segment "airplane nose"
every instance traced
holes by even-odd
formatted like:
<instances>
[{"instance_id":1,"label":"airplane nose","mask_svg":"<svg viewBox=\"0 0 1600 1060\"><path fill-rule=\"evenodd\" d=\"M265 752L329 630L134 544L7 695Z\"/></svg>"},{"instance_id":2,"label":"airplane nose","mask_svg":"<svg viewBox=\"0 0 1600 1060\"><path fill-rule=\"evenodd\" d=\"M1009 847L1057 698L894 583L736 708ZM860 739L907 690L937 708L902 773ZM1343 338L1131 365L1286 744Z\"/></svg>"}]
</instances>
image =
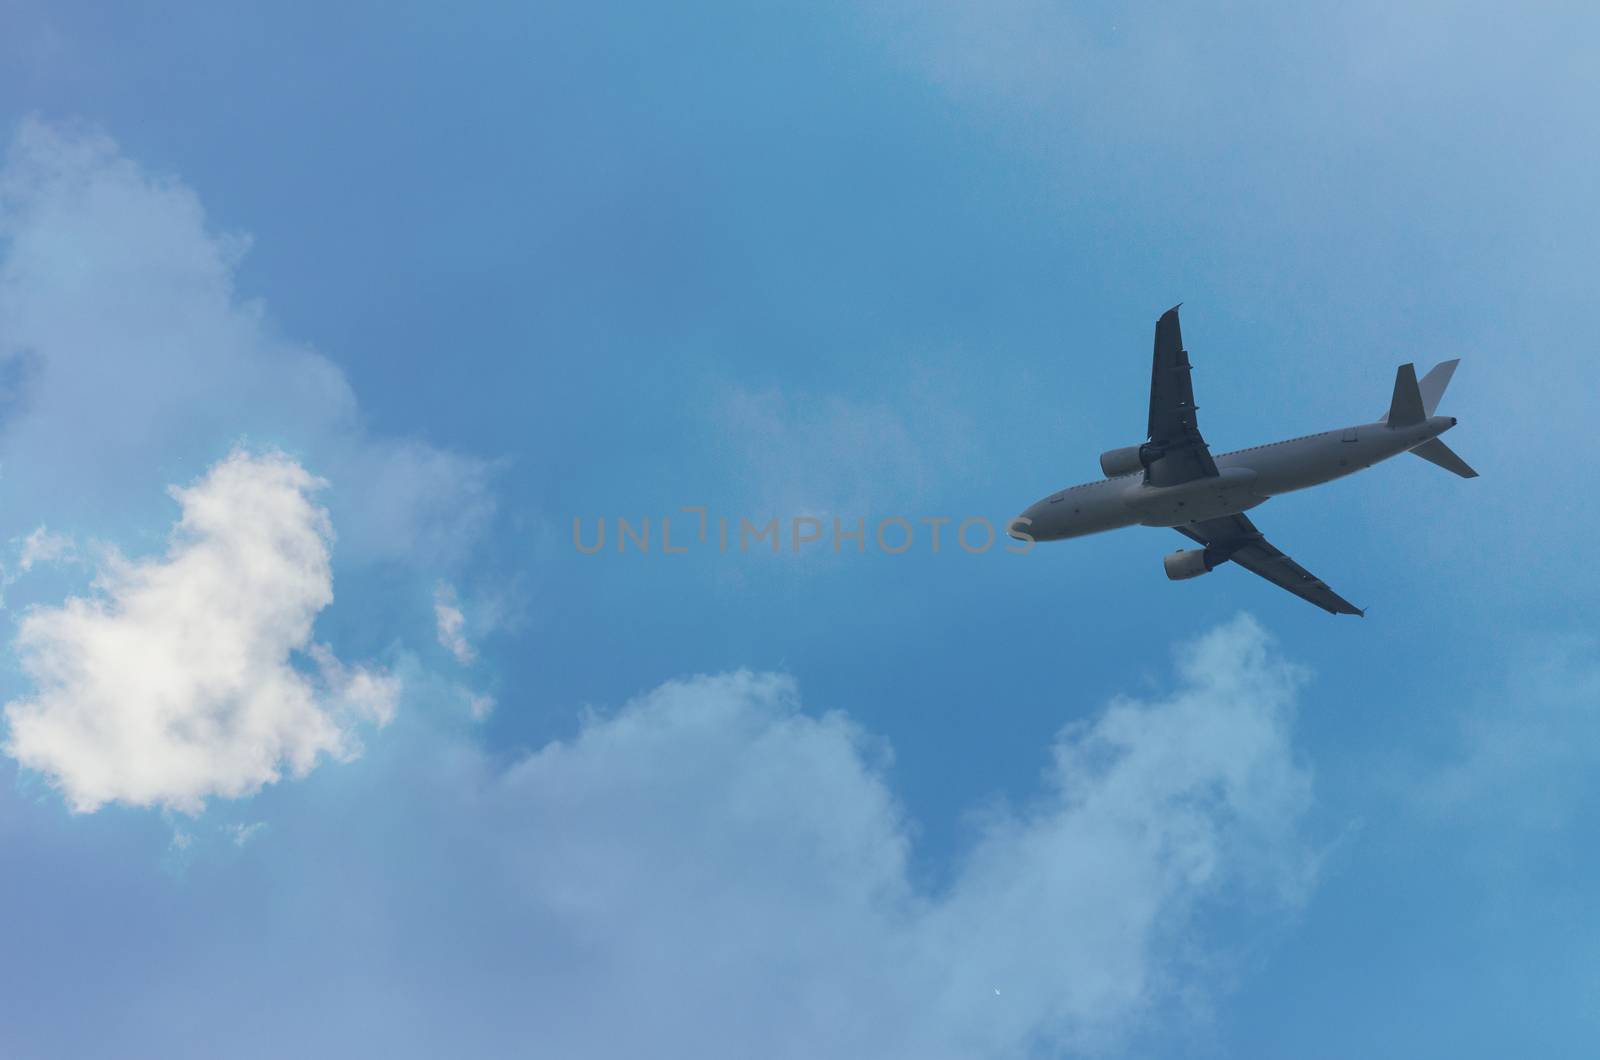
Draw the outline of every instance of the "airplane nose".
<instances>
[{"instance_id":1,"label":"airplane nose","mask_svg":"<svg viewBox=\"0 0 1600 1060\"><path fill-rule=\"evenodd\" d=\"M1009 522L1006 529L1007 536L1015 540L1025 540L1031 536L1036 536L1033 532L1038 521L1038 505L1033 505Z\"/></svg>"}]
</instances>

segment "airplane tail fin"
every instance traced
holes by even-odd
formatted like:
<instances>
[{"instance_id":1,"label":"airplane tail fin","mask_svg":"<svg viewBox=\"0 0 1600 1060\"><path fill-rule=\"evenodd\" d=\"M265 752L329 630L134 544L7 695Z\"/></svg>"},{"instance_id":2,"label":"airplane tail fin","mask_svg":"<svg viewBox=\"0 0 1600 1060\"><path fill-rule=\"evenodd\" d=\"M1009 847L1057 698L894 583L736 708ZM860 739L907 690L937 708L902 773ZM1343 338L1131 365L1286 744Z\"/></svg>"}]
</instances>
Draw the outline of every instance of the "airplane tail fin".
<instances>
[{"instance_id":1,"label":"airplane tail fin","mask_svg":"<svg viewBox=\"0 0 1600 1060\"><path fill-rule=\"evenodd\" d=\"M1439 363L1423 377L1418 384L1424 415L1429 416L1433 415L1459 363L1459 359L1453 359Z\"/></svg>"},{"instance_id":2,"label":"airplane tail fin","mask_svg":"<svg viewBox=\"0 0 1600 1060\"><path fill-rule=\"evenodd\" d=\"M1413 425L1433 415L1459 363L1459 358L1439 363L1418 381L1412 364L1402 365L1398 371L1391 405L1386 422L1389 426L1398 427ZM1477 472L1439 438L1435 437L1410 450L1414 454L1464 478L1477 477Z\"/></svg>"},{"instance_id":3,"label":"airplane tail fin","mask_svg":"<svg viewBox=\"0 0 1600 1060\"><path fill-rule=\"evenodd\" d=\"M1478 473L1440 439L1434 438L1410 450L1414 454L1464 478L1477 477Z\"/></svg>"},{"instance_id":4,"label":"airplane tail fin","mask_svg":"<svg viewBox=\"0 0 1600 1060\"><path fill-rule=\"evenodd\" d=\"M1391 426L1410 426L1433 415L1459 364L1459 358L1439 363L1418 381L1413 364L1402 365L1397 372L1393 397L1385 422Z\"/></svg>"},{"instance_id":5,"label":"airplane tail fin","mask_svg":"<svg viewBox=\"0 0 1600 1060\"><path fill-rule=\"evenodd\" d=\"M1385 422L1389 427L1403 427L1418 424L1427 418L1423 398L1413 363L1407 363L1400 366L1397 372L1391 404Z\"/></svg>"}]
</instances>

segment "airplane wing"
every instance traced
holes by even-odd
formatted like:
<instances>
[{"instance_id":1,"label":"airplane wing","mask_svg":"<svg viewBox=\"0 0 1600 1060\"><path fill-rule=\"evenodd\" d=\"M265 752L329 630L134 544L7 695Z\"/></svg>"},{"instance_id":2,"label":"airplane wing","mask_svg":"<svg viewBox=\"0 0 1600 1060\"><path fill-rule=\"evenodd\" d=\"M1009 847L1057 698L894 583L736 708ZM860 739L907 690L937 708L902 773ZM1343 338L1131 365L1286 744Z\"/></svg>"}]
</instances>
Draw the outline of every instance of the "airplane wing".
<instances>
[{"instance_id":1,"label":"airplane wing","mask_svg":"<svg viewBox=\"0 0 1600 1060\"><path fill-rule=\"evenodd\" d=\"M1182 345L1177 306L1161 316L1156 326L1150 399L1149 424L1150 445L1160 454L1146 466L1145 481L1152 486L1171 486L1219 474L1197 425L1188 356Z\"/></svg>"},{"instance_id":2,"label":"airplane wing","mask_svg":"<svg viewBox=\"0 0 1600 1060\"><path fill-rule=\"evenodd\" d=\"M1178 531L1227 559L1333 614L1364 615L1364 610L1355 607L1328 587L1325 583L1268 542L1250 520L1242 513L1176 527Z\"/></svg>"}]
</instances>

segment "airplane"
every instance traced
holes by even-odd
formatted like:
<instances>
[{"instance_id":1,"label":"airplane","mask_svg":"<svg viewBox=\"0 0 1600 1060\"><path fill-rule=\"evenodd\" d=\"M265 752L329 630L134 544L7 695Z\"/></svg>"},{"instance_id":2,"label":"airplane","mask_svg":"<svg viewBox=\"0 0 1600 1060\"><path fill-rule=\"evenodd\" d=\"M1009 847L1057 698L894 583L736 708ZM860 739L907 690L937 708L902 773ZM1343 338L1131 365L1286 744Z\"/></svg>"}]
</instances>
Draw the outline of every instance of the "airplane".
<instances>
[{"instance_id":1,"label":"airplane","mask_svg":"<svg viewBox=\"0 0 1600 1060\"><path fill-rule=\"evenodd\" d=\"M1099 463L1106 478L1061 490L1035 503L1009 524L1008 534L1017 540L1057 541L1134 525L1171 527L1202 546L1173 552L1162 561L1169 580L1191 580L1229 560L1331 613L1362 616L1366 614L1267 541L1244 512L1277 495L1330 482L1408 451L1466 479L1478 474L1438 437L1456 425L1457 419L1433 414L1460 360L1442 361L1419 380L1411 362L1398 367L1389 412L1379 420L1213 455L1198 430L1188 354L1182 345L1177 305L1158 318L1155 334L1147 441L1102 453Z\"/></svg>"}]
</instances>

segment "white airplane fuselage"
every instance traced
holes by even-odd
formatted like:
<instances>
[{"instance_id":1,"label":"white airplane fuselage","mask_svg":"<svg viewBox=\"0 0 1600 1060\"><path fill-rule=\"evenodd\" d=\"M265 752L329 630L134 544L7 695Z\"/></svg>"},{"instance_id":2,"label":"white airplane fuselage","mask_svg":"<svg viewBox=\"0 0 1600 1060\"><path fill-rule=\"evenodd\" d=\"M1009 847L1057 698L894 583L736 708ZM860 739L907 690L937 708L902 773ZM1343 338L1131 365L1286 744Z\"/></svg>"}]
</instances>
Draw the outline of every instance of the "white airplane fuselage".
<instances>
[{"instance_id":1,"label":"white airplane fuselage","mask_svg":"<svg viewBox=\"0 0 1600 1060\"><path fill-rule=\"evenodd\" d=\"M1277 495L1311 487L1349 475L1410 450L1456 426L1455 417L1432 416L1410 426L1392 427L1381 421L1313 434L1214 456L1218 475L1163 488L1146 484L1142 470L1068 488L1034 503L1012 523L1013 537L1024 533L1037 541L1063 540L1135 525L1174 527L1244 512Z\"/></svg>"}]
</instances>

